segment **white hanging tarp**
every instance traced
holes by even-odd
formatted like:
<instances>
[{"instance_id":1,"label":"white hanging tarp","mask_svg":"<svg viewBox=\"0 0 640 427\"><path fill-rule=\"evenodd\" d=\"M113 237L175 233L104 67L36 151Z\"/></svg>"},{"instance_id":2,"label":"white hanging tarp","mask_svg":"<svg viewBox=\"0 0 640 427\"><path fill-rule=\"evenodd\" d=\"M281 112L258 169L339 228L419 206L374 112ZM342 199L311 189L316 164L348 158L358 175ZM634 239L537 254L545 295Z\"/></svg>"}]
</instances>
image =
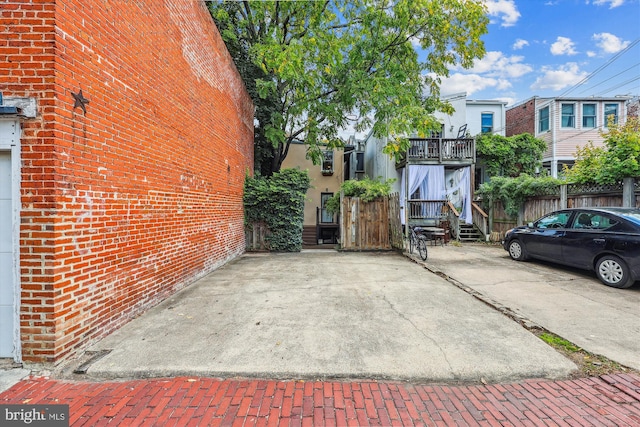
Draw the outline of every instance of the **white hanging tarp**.
<instances>
[{"instance_id":1,"label":"white hanging tarp","mask_svg":"<svg viewBox=\"0 0 640 427\"><path fill-rule=\"evenodd\" d=\"M460 219L468 224L472 224L472 217L470 183L471 168L469 166L454 170L447 171L445 176L445 169L443 165L410 165L402 169L402 181L400 195L400 205L404 212L406 200L419 189L421 198L425 200L450 200L460 213ZM441 212L427 212L425 206L421 216L428 217L437 217ZM406 219L404 214L400 220L405 224ZM406 174L407 168L409 172L408 181ZM432 205L430 209L436 209Z\"/></svg>"},{"instance_id":2,"label":"white hanging tarp","mask_svg":"<svg viewBox=\"0 0 640 427\"><path fill-rule=\"evenodd\" d=\"M400 196L400 204L402 209L405 209L405 200L420 188L421 198L427 200L444 200L446 195L445 182L445 171L443 165L408 165L409 172L408 181L406 175L407 167L402 169L402 180ZM422 216L438 216L441 212L428 212L424 211ZM405 225L405 215L402 215L401 222Z\"/></svg>"},{"instance_id":3,"label":"white hanging tarp","mask_svg":"<svg viewBox=\"0 0 640 427\"><path fill-rule=\"evenodd\" d=\"M472 215L470 184L470 178L471 168L467 166L456 170L447 171L446 178L446 197L460 213L460 219L469 224L473 224Z\"/></svg>"}]
</instances>

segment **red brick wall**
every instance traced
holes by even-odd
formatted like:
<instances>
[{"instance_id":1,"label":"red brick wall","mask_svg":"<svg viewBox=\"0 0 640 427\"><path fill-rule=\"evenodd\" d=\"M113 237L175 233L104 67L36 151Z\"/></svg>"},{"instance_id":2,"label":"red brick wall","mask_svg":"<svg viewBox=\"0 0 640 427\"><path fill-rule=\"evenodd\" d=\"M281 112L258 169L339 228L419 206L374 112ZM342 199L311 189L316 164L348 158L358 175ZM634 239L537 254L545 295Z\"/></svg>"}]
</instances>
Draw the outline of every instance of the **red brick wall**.
<instances>
[{"instance_id":1,"label":"red brick wall","mask_svg":"<svg viewBox=\"0 0 640 427\"><path fill-rule=\"evenodd\" d=\"M535 99L533 98L512 108L506 110L506 123L505 136L511 136L523 133L527 133L535 135L536 125L536 116Z\"/></svg>"},{"instance_id":2,"label":"red brick wall","mask_svg":"<svg viewBox=\"0 0 640 427\"><path fill-rule=\"evenodd\" d=\"M109 333L143 311L244 251L242 192L245 173L253 166L253 106L203 2L188 0L155 1L51 0L39 1L11 0L2 6L0 28L4 42L0 42L1 88L5 96L30 96L38 99L38 118L23 121L22 155L21 270L22 287L21 318L22 356L25 361L57 363ZM88 101L85 114L79 106L75 108L72 94L81 90Z\"/></svg>"}]
</instances>

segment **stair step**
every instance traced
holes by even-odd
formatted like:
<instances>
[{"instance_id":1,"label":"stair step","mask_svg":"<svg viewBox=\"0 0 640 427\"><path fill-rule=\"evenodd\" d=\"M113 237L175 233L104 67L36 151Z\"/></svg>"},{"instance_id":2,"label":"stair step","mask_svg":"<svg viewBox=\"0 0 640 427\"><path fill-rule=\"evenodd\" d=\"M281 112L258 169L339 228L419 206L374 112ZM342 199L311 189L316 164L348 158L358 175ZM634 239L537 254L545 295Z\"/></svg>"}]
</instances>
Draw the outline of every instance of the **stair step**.
<instances>
[{"instance_id":1,"label":"stair step","mask_svg":"<svg viewBox=\"0 0 640 427\"><path fill-rule=\"evenodd\" d=\"M460 224L459 235L459 240L462 241L469 241L467 242L482 240L483 236L474 226L466 224Z\"/></svg>"},{"instance_id":2,"label":"stair step","mask_svg":"<svg viewBox=\"0 0 640 427\"><path fill-rule=\"evenodd\" d=\"M307 227L303 227L302 238L304 244L317 244L316 237L316 227L314 226L305 226Z\"/></svg>"}]
</instances>

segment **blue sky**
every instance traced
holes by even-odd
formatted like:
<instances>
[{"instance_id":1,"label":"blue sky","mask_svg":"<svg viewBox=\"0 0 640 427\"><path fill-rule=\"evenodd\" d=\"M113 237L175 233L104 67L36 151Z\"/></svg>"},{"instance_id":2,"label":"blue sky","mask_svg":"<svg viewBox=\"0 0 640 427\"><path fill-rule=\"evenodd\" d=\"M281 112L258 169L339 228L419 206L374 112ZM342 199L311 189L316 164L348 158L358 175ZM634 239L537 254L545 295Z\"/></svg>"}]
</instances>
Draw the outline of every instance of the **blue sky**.
<instances>
[{"instance_id":1,"label":"blue sky","mask_svg":"<svg viewBox=\"0 0 640 427\"><path fill-rule=\"evenodd\" d=\"M640 95L640 0L485 0L491 20L488 33L483 37L487 54L482 60L477 61L472 69L453 69L449 78L443 81L441 94L467 92L469 99L496 99L508 101L510 105L536 96L595 96Z\"/></svg>"}]
</instances>

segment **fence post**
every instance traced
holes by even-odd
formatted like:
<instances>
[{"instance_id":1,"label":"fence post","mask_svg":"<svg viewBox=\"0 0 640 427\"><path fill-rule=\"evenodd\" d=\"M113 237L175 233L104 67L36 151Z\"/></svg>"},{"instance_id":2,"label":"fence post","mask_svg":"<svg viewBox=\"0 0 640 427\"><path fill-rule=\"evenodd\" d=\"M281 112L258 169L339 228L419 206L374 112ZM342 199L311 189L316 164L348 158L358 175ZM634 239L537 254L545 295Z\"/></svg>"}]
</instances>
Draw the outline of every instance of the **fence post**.
<instances>
[{"instance_id":1,"label":"fence post","mask_svg":"<svg viewBox=\"0 0 640 427\"><path fill-rule=\"evenodd\" d=\"M561 185L560 186L560 209L566 209L568 204L568 188L567 184L563 184Z\"/></svg>"},{"instance_id":2,"label":"fence post","mask_svg":"<svg viewBox=\"0 0 640 427\"><path fill-rule=\"evenodd\" d=\"M629 207L636 208L635 192L634 190L635 178L631 177L623 178L623 194L622 207Z\"/></svg>"},{"instance_id":3,"label":"fence post","mask_svg":"<svg viewBox=\"0 0 640 427\"><path fill-rule=\"evenodd\" d=\"M346 238L346 229L345 225L346 215L347 215L344 208L344 190L340 190L340 204L339 217L340 225L339 223L340 247L344 249Z\"/></svg>"},{"instance_id":4,"label":"fence post","mask_svg":"<svg viewBox=\"0 0 640 427\"><path fill-rule=\"evenodd\" d=\"M489 208L488 229L488 234L491 234L493 231L494 210L494 203L492 200L489 204Z\"/></svg>"},{"instance_id":5,"label":"fence post","mask_svg":"<svg viewBox=\"0 0 640 427\"><path fill-rule=\"evenodd\" d=\"M517 224L515 225L523 225L525 220L524 215L524 204L519 208L517 216Z\"/></svg>"}]
</instances>

